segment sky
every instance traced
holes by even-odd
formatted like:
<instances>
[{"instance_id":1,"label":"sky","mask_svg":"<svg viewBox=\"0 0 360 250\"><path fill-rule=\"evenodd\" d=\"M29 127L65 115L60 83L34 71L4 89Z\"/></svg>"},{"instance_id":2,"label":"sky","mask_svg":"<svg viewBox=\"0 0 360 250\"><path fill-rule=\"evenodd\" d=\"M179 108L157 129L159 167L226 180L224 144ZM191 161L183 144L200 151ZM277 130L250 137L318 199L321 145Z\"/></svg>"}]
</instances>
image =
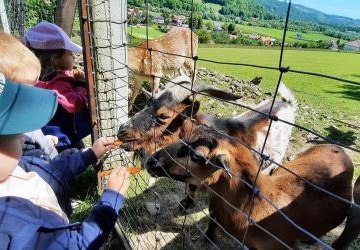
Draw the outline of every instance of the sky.
<instances>
[{"instance_id":1,"label":"sky","mask_svg":"<svg viewBox=\"0 0 360 250\"><path fill-rule=\"evenodd\" d=\"M332 14L337 15L354 18L355 19L360 19L360 0L292 0L292 3L300 4L317 10L323 12L327 14Z\"/></svg>"}]
</instances>

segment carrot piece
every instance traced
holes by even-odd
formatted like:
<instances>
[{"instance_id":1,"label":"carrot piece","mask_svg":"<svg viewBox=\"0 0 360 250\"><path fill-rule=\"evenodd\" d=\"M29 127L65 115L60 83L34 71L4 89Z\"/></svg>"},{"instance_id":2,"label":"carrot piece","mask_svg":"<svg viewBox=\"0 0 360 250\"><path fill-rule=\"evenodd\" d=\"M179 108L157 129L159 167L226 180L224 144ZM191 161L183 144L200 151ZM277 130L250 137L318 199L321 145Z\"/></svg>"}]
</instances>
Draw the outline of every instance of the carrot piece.
<instances>
[{"instance_id":1,"label":"carrot piece","mask_svg":"<svg viewBox=\"0 0 360 250\"><path fill-rule=\"evenodd\" d=\"M128 167L127 170L130 174L136 174L140 172L141 168L137 167ZM104 177L110 175L110 172L111 174L112 170L105 170L103 171L102 171L98 174L102 177Z\"/></svg>"},{"instance_id":2,"label":"carrot piece","mask_svg":"<svg viewBox=\"0 0 360 250\"><path fill-rule=\"evenodd\" d=\"M136 174L140 172L141 168L139 167L128 167L127 170L130 174Z\"/></svg>"},{"instance_id":3,"label":"carrot piece","mask_svg":"<svg viewBox=\"0 0 360 250\"><path fill-rule=\"evenodd\" d=\"M110 174L112 170L105 170L103 171L102 171L98 174L102 177L104 177L110 175Z\"/></svg>"},{"instance_id":4,"label":"carrot piece","mask_svg":"<svg viewBox=\"0 0 360 250\"><path fill-rule=\"evenodd\" d=\"M113 145L117 146L121 146L124 142L123 142L119 140L115 140L113 143Z\"/></svg>"}]
</instances>

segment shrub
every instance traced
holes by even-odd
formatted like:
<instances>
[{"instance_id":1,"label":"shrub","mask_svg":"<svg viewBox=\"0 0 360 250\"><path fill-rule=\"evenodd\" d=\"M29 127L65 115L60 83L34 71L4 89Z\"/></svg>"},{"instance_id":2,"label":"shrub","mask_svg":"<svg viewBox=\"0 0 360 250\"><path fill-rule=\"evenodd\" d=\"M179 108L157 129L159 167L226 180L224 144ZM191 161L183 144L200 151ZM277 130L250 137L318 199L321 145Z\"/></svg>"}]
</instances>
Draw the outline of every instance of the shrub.
<instances>
[{"instance_id":1,"label":"shrub","mask_svg":"<svg viewBox=\"0 0 360 250\"><path fill-rule=\"evenodd\" d=\"M204 43L205 44L210 43L211 39L211 36L209 32L204 30L198 29L196 30L195 31L195 32L198 36L199 37L199 41L200 43Z\"/></svg>"}]
</instances>

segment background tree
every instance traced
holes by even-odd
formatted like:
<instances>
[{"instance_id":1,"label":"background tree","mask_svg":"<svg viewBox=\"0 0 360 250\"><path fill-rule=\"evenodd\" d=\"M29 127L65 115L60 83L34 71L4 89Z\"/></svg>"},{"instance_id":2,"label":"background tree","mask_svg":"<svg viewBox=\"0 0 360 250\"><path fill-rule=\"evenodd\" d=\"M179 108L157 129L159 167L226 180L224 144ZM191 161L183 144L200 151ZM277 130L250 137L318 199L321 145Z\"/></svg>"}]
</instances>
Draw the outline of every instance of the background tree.
<instances>
[{"instance_id":1,"label":"background tree","mask_svg":"<svg viewBox=\"0 0 360 250\"><path fill-rule=\"evenodd\" d=\"M190 20L189 23L189 27L192 29L201 29L202 27L203 21L201 15L194 14L192 18L192 23Z\"/></svg>"},{"instance_id":2,"label":"background tree","mask_svg":"<svg viewBox=\"0 0 360 250\"><path fill-rule=\"evenodd\" d=\"M73 22L75 17L76 8L77 4L77 0L57 0L57 3L55 15L55 22L58 26L59 25L70 37L73 26Z\"/></svg>"},{"instance_id":3,"label":"background tree","mask_svg":"<svg viewBox=\"0 0 360 250\"><path fill-rule=\"evenodd\" d=\"M201 29L197 29L196 31L195 29L195 33L198 35L199 39L199 42L204 44L208 44L212 40L211 38L211 34L207 31Z\"/></svg>"},{"instance_id":4,"label":"background tree","mask_svg":"<svg viewBox=\"0 0 360 250\"><path fill-rule=\"evenodd\" d=\"M230 23L227 28L228 33L230 34L234 34L235 32L236 27L234 23Z\"/></svg>"}]
</instances>

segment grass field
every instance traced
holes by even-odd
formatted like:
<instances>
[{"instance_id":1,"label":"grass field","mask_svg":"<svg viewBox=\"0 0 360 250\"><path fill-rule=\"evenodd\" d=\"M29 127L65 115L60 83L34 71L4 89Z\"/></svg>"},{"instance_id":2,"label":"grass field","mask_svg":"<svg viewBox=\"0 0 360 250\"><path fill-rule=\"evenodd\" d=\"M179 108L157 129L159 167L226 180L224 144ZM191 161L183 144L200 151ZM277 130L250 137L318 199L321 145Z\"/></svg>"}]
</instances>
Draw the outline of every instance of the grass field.
<instances>
[{"instance_id":1,"label":"grass field","mask_svg":"<svg viewBox=\"0 0 360 250\"><path fill-rule=\"evenodd\" d=\"M138 27L128 27L128 34L131 36L141 39L146 39L147 35L146 34L146 28L145 26L142 26ZM151 39L155 39L160 37L164 35L164 33L158 30L154 27L149 27L148 30L148 38Z\"/></svg>"},{"instance_id":2,"label":"grass field","mask_svg":"<svg viewBox=\"0 0 360 250\"><path fill-rule=\"evenodd\" d=\"M359 122L360 98L360 86L353 85L333 80L294 73L286 73L283 78L287 85L294 89L299 101L303 101L321 109L327 110L333 114L341 117L346 120L350 121ZM339 77L360 82L360 54L354 54L323 51L303 50L284 50L283 66L288 66L292 69L321 73ZM278 49L236 48L199 48L199 57L202 59L208 59L223 62L243 63L277 67L279 63L280 52ZM272 91L277 83L280 71L240 66L234 66L204 62L200 60L199 65L216 71L242 79L249 79L255 76L263 76L262 88L266 91Z\"/></svg>"},{"instance_id":3,"label":"grass field","mask_svg":"<svg viewBox=\"0 0 360 250\"><path fill-rule=\"evenodd\" d=\"M341 130L343 135L331 139L344 138L349 138L353 146L360 149L360 132L359 127L355 128L351 128L335 121L339 120L357 126L360 122L359 109L360 111L360 85L355 85L325 78L288 72L283 75L283 79L286 84L294 93L301 108L297 113L296 123L326 136L330 136L328 128L332 125L338 126ZM283 66L290 66L291 69L321 73L360 82L360 54L356 54L313 50L284 50ZM278 49L244 48L199 48L199 59L209 59L222 62L227 62L251 64L267 66L277 67L279 63L280 52ZM280 74L278 70L271 70L241 66L235 66L205 62L200 60L197 65L228 75L241 79L251 79L256 76L262 76L263 80L261 84L261 88L264 93L269 92L274 92ZM355 167L355 177L360 175L360 153L353 153L352 157ZM301 137L299 133L294 133L298 142L302 141Z\"/></svg>"},{"instance_id":4,"label":"grass field","mask_svg":"<svg viewBox=\"0 0 360 250\"><path fill-rule=\"evenodd\" d=\"M338 39L318 33L313 32L305 33L291 31L287 31L286 38L286 42L290 43L297 42L306 42L306 40L312 41L316 41L321 40L325 41L333 39L333 40L337 40ZM250 26L237 24L236 27L239 27L238 28L246 33L257 33L264 36L269 36L275 38L280 41L282 40L283 34L283 30L254 26ZM295 34L299 33L302 34L303 38L302 37L303 40L294 39L295 35ZM346 42L345 40L341 40L340 39L341 43Z\"/></svg>"},{"instance_id":5,"label":"grass field","mask_svg":"<svg viewBox=\"0 0 360 250\"><path fill-rule=\"evenodd\" d=\"M216 13L217 13L221 10L222 6L218 4L209 3L205 3L204 5L209 8L210 8Z\"/></svg>"}]
</instances>

